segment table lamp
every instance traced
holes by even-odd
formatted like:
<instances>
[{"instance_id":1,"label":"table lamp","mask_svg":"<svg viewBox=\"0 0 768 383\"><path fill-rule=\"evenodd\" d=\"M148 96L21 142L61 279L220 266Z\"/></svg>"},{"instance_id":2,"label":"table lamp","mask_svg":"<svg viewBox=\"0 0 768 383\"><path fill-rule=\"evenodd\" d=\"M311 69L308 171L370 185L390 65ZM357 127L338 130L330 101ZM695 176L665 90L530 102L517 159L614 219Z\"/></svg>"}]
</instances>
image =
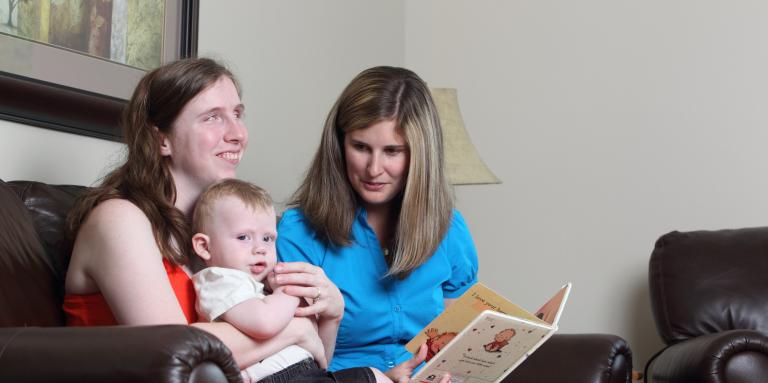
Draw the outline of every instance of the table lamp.
<instances>
[{"instance_id":1,"label":"table lamp","mask_svg":"<svg viewBox=\"0 0 768 383\"><path fill-rule=\"evenodd\" d=\"M446 167L450 182L455 185L482 184L497 184L502 182L496 177L482 160L473 145L464 125L459 108L456 88L430 88L436 106L443 130Z\"/></svg>"}]
</instances>

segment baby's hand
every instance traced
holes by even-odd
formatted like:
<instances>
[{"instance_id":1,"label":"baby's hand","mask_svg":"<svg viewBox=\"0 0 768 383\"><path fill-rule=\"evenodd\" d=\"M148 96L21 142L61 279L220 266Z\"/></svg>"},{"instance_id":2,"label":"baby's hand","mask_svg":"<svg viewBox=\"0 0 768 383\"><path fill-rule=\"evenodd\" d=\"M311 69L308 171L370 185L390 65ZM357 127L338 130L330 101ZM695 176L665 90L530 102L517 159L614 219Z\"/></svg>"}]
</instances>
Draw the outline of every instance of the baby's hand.
<instances>
[{"instance_id":1,"label":"baby's hand","mask_svg":"<svg viewBox=\"0 0 768 383\"><path fill-rule=\"evenodd\" d=\"M282 290L281 286L277 285L275 282L275 273L273 272L269 272L266 277L263 281L265 288L268 288L270 292L274 293L278 291L282 291Z\"/></svg>"}]
</instances>

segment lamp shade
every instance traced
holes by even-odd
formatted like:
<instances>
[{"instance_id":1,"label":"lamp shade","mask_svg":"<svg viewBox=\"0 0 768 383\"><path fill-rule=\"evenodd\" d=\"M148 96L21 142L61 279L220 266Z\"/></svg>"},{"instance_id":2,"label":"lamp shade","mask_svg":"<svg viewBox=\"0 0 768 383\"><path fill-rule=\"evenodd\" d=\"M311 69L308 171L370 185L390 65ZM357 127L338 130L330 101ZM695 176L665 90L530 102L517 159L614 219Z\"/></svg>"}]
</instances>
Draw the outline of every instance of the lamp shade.
<instances>
[{"instance_id":1,"label":"lamp shade","mask_svg":"<svg viewBox=\"0 0 768 383\"><path fill-rule=\"evenodd\" d=\"M446 166L450 182L455 185L478 184L490 184L501 183L500 179L495 176L482 160L476 150L465 128L459 107L456 89L448 88L430 88L436 106L443 131Z\"/></svg>"}]
</instances>

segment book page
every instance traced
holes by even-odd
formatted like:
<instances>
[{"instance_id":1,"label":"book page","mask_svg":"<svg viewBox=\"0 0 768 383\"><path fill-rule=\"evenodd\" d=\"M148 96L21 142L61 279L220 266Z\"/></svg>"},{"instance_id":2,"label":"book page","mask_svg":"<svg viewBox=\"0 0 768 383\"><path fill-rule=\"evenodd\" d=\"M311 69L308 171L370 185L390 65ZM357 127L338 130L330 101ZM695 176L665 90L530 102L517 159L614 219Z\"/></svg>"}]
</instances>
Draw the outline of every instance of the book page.
<instances>
[{"instance_id":1,"label":"book page","mask_svg":"<svg viewBox=\"0 0 768 383\"><path fill-rule=\"evenodd\" d=\"M404 347L412 353L416 354L420 345L426 342L429 348L427 359L428 360L450 341L484 310L491 310L515 317L545 325L550 325L539 319L534 315L511 302L481 283L476 283L456 300L440 315L431 322Z\"/></svg>"},{"instance_id":2,"label":"book page","mask_svg":"<svg viewBox=\"0 0 768 383\"><path fill-rule=\"evenodd\" d=\"M564 286L548 301L540 308L536 312L535 316L549 324L555 325L558 321L571 287L570 282Z\"/></svg>"},{"instance_id":3,"label":"book page","mask_svg":"<svg viewBox=\"0 0 768 383\"><path fill-rule=\"evenodd\" d=\"M532 323L496 314L489 311L470 324L456 339L413 377L412 382L427 383L438 383L443 375L450 372L453 383L477 383L496 382L525 359L538 343L542 342L555 330L536 323Z\"/></svg>"}]
</instances>

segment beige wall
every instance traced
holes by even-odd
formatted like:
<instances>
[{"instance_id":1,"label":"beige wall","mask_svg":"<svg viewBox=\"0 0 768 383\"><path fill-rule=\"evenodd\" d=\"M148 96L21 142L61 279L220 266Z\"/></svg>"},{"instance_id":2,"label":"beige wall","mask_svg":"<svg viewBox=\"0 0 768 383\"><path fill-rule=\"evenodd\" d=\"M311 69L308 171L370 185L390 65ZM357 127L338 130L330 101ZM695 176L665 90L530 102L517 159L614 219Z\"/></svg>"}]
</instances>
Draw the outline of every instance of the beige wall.
<instances>
[{"instance_id":1,"label":"beige wall","mask_svg":"<svg viewBox=\"0 0 768 383\"><path fill-rule=\"evenodd\" d=\"M403 1L340 0L306 1L302 0L258 1L201 1L200 54L224 58L238 75L245 93L246 119L250 133L249 149L238 173L240 177L259 184L270 190L276 200L282 202L295 190L314 153L327 112L346 83L364 68L376 65L404 65Z\"/></svg>"},{"instance_id":2,"label":"beige wall","mask_svg":"<svg viewBox=\"0 0 768 383\"><path fill-rule=\"evenodd\" d=\"M458 204L468 221L481 254L481 280L531 310L566 280L574 282L572 299L562 320L562 332L613 332L631 341L638 369L660 345L650 313L647 292L647 262L654 240L665 231L762 225L768 215L768 152L763 148L768 140L768 70L768 24L763 21L768 3L756 1L678 1L434 0L385 2L350 0L221 1L201 1L200 52L227 60L242 80L252 142L239 176L266 186L281 202L295 188L314 151L325 114L342 87L361 69L378 64L407 65L433 85L457 87L465 122L483 158L504 183L500 185L458 187ZM0 121L0 179L33 179L57 183L91 184L102 174L105 165L119 161L119 144Z\"/></svg>"},{"instance_id":3,"label":"beige wall","mask_svg":"<svg viewBox=\"0 0 768 383\"><path fill-rule=\"evenodd\" d=\"M538 0L490 1L431 0L406 2L406 63L434 85L457 87L465 122L484 160L504 182L501 186L458 187L459 205L468 219L481 254L481 279L532 309L565 280L574 282L573 296L561 321L562 332L613 332L628 339L635 352L635 366L638 370L660 345L651 314L647 289L647 263L656 237L668 231L765 225L768 214L768 70L768 3L756 1L631 1L597 0L573 1Z\"/></svg>"},{"instance_id":4,"label":"beige wall","mask_svg":"<svg viewBox=\"0 0 768 383\"><path fill-rule=\"evenodd\" d=\"M0 180L33 180L57 184L91 185L100 177L105 174L105 166L120 162L122 155L122 145L108 141L24 125L3 120L0 120Z\"/></svg>"}]
</instances>

